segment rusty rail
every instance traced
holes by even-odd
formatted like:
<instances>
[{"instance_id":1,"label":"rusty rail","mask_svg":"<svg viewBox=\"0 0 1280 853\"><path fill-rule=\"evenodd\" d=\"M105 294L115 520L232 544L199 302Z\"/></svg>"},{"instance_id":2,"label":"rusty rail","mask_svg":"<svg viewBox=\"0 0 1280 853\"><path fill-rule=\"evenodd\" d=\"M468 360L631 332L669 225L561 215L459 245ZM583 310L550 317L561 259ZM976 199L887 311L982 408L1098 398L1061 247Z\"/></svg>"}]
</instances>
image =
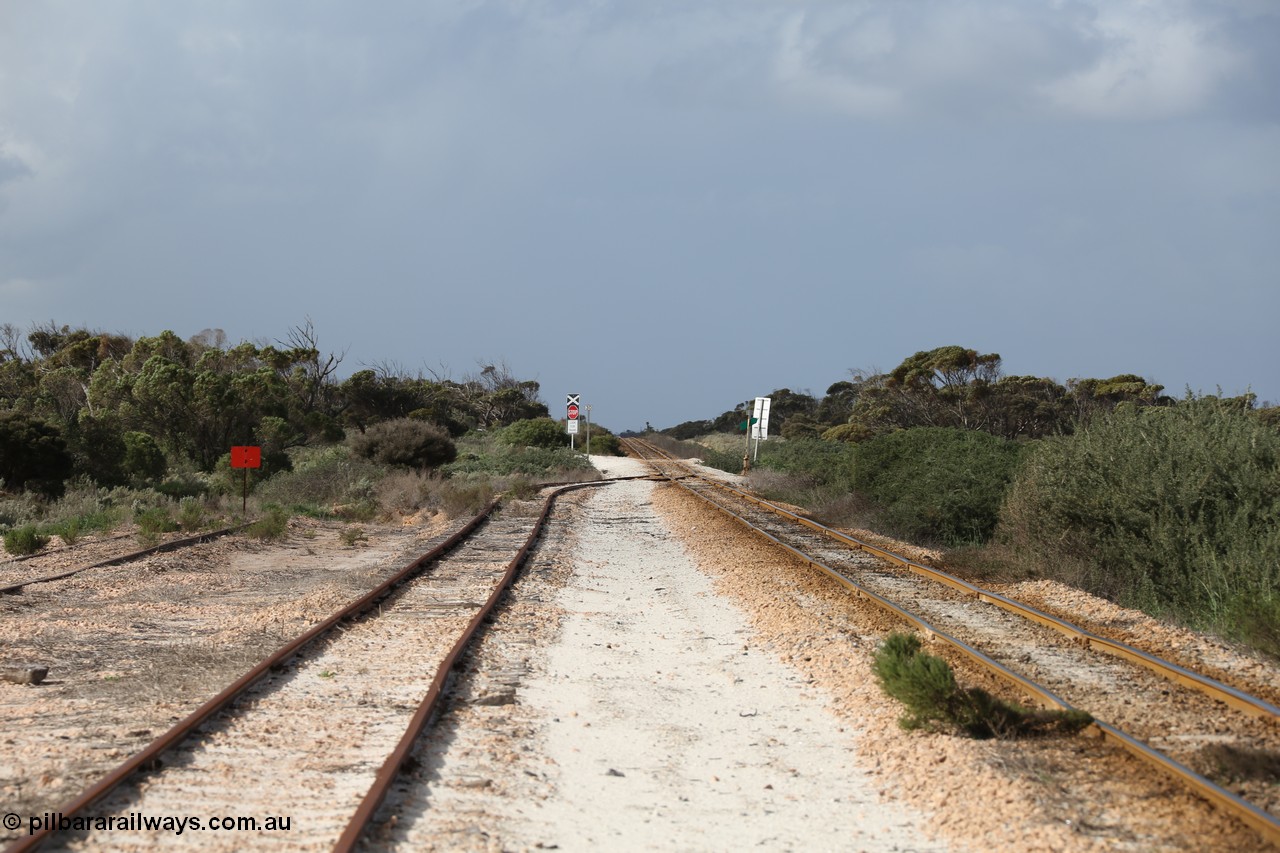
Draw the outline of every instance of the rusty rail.
<instances>
[{"instance_id":1,"label":"rusty rail","mask_svg":"<svg viewBox=\"0 0 1280 853\"><path fill-rule=\"evenodd\" d=\"M674 462L688 473L678 478L652 467L662 476L742 524L746 528L822 572L861 597L911 623L928 636L938 638L983 667L1054 708L1069 710L1073 707L1041 685L1005 667L969 645L932 626L927 621L862 586L839 571L777 539L731 509L681 482L689 477L730 492L813 529L860 548L902 566L964 591L982 593L977 597L1021 615L1034 610L1037 623L1049 620L1070 628L1063 633L1087 637L1090 647L1116 653L1123 648L1122 657L1138 662L1158 672L1172 671L1179 674L1176 680L1228 701L1202 685L1207 681L1235 700L1227 703L1260 716L1275 713L1274 705L1121 643L1107 640L1028 606L980 589L944 572L917 564L900 556L839 533L746 493L696 474L688 466L646 442L624 438L623 445L648 462L647 452L657 454L665 461ZM1169 775L1206 800L1244 822L1269 842L1280 845L1280 820L1168 756L1106 722L1095 720L1091 730Z\"/></svg>"},{"instance_id":2,"label":"rusty rail","mask_svg":"<svg viewBox=\"0 0 1280 853\"><path fill-rule=\"evenodd\" d=\"M371 609L395 587L411 578L427 565L453 550L481 525L498 507L500 500L495 499L449 538L402 569L356 601L346 606L278 649L230 685L83 792L75 799L57 809L63 815L72 816L78 814L122 784L138 771L151 765L166 751L183 740L197 727L227 706L275 667L281 666L306 646L344 620L354 618ZM14 842L5 853L25 853L34 849L57 830L50 828Z\"/></svg>"},{"instance_id":3,"label":"rusty rail","mask_svg":"<svg viewBox=\"0 0 1280 853\"><path fill-rule=\"evenodd\" d=\"M506 567L504 574L482 607L477 611L438 668L428 690L400 740L383 764L371 786L333 849L341 853L353 850L376 815L378 810L405 763L409 758L417 740L435 714L445 691L450 672L517 575L544 529L559 495L578 489L608 484L611 480L598 480L560 486L548 496L533 529L523 545Z\"/></svg>"},{"instance_id":4,"label":"rusty rail","mask_svg":"<svg viewBox=\"0 0 1280 853\"><path fill-rule=\"evenodd\" d=\"M171 541L85 566L52 575L39 577L0 587L0 594L17 594L26 586L59 580L90 570L124 564L155 554L176 550L215 539L241 530L248 525L241 524Z\"/></svg>"}]
</instances>

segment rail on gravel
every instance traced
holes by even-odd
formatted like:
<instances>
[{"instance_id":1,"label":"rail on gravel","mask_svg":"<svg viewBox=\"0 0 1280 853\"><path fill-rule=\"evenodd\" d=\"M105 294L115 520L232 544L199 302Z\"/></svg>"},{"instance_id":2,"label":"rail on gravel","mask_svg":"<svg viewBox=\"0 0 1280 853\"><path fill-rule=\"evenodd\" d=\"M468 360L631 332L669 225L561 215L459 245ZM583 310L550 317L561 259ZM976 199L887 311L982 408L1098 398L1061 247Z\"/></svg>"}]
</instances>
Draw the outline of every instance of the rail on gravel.
<instances>
[{"instance_id":1,"label":"rail on gravel","mask_svg":"<svg viewBox=\"0 0 1280 853\"><path fill-rule=\"evenodd\" d=\"M370 610L397 586L411 578L427 565L452 551L478 528L498 507L501 499L494 499L453 535L384 581L372 590L285 644L134 755L57 811L67 816L75 816L120 786L140 770L152 766L162 754L185 739L201 725L230 704L273 669L281 666L305 647L344 621L355 618ZM57 830L47 829L12 844L5 853L23 853L34 849Z\"/></svg>"},{"instance_id":2,"label":"rail on gravel","mask_svg":"<svg viewBox=\"0 0 1280 853\"><path fill-rule=\"evenodd\" d=\"M189 737L199 727L228 706L271 671L283 665L305 647L341 625L375 608L397 587L413 579L428 566L455 551L492 516L502 502L496 498L447 539L354 601L282 646L208 701L57 811L68 818L80 814L131 779L135 774L156 764L161 755ZM557 499L562 493L607 484L616 480L599 480L560 485L547 496L531 531L500 578L439 665L430 686L399 742L384 763L334 849L352 850L367 829L418 739L434 716L446 689L448 675L521 569L545 529ZM58 830L50 828L14 842L5 853L24 853L37 848Z\"/></svg>"},{"instance_id":3,"label":"rail on gravel","mask_svg":"<svg viewBox=\"0 0 1280 853\"><path fill-rule=\"evenodd\" d=\"M202 543L234 533L245 528L245 523L174 540L70 570L51 575L37 577L0 587L0 594L16 594L21 592L24 587L60 580L87 571L124 564L156 554L172 551Z\"/></svg>"},{"instance_id":4,"label":"rail on gravel","mask_svg":"<svg viewBox=\"0 0 1280 853\"><path fill-rule=\"evenodd\" d=\"M578 489L608 484L608 479L559 486L548 496L531 533L507 566L503 575L483 605L475 614L438 667L430 686L399 742L383 764L375 779L334 848L342 853L353 850L373 822L379 808L408 760L416 742L438 709L451 671L523 566L544 529L559 496Z\"/></svg>"},{"instance_id":5,"label":"rail on gravel","mask_svg":"<svg viewBox=\"0 0 1280 853\"><path fill-rule=\"evenodd\" d=\"M691 480L726 492L848 546L853 547L1030 620L1067 634L1091 648L1121 657L1209 695L1239 710L1274 721L1280 709L1268 702L1127 645L1097 635L1024 604L977 587L943 571L917 564L906 558L848 536L696 472L693 468L653 445L638 439L623 439L624 449L650 464L656 473L745 526L748 530L817 569L857 595L909 622L925 634L943 641L986 670L1020 688L1052 708L1070 711L1073 707L1044 686L1003 665L967 643L940 630L916 614L861 585L838 570L788 544L685 482ZM1250 826L1271 843L1280 844L1280 820L1254 804L1225 789L1167 755L1110 724L1095 719L1092 730L1176 779L1196 794ZM665 471L660 463L678 465L677 473Z\"/></svg>"}]
</instances>

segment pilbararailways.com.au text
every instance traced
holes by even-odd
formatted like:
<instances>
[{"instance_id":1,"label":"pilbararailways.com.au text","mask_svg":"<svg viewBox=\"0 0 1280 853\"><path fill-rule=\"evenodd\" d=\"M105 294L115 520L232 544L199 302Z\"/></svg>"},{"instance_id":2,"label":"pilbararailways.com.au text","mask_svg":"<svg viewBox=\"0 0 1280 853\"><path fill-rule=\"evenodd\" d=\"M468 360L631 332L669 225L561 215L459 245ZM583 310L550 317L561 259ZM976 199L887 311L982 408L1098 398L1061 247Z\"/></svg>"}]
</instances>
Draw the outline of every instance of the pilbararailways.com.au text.
<instances>
[{"instance_id":1,"label":"pilbararailways.com.au text","mask_svg":"<svg viewBox=\"0 0 1280 853\"><path fill-rule=\"evenodd\" d=\"M238 831L261 832L290 831L292 821L290 816L214 816L204 817L194 816L150 815L139 812L130 812L123 815L97 816L77 815L67 816L60 813L47 813L29 818L27 822L29 836L45 830L70 831L155 831L181 835L186 831ZM10 819L17 816L11 815L5 820L6 828L15 829L19 827L10 825Z\"/></svg>"}]
</instances>

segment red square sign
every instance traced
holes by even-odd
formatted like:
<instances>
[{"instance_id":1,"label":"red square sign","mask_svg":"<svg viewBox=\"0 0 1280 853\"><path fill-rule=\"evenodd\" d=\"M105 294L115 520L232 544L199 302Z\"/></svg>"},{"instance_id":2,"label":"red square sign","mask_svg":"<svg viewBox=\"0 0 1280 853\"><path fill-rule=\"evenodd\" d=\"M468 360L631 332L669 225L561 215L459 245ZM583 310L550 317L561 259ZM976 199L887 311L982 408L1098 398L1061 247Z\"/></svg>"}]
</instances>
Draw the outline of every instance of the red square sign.
<instances>
[{"instance_id":1,"label":"red square sign","mask_svg":"<svg viewBox=\"0 0 1280 853\"><path fill-rule=\"evenodd\" d=\"M231 465L232 469L249 468L261 468L261 448L257 446L232 446L231 451Z\"/></svg>"}]
</instances>

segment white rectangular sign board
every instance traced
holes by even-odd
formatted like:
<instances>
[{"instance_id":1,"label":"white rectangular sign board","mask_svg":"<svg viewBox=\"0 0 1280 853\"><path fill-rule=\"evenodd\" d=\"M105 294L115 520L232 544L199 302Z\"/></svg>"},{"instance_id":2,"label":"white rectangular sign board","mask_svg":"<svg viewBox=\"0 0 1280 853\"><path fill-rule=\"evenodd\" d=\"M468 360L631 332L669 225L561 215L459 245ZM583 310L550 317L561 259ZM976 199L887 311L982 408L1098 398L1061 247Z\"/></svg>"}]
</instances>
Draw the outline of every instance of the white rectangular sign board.
<instances>
[{"instance_id":1,"label":"white rectangular sign board","mask_svg":"<svg viewBox=\"0 0 1280 853\"><path fill-rule=\"evenodd\" d=\"M765 397L756 397L752 416L756 422L751 425L751 435L753 439L765 440L768 436L768 420L771 398Z\"/></svg>"},{"instance_id":2,"label":"white rectangular sign board","mask_svg":"<svg viewBox=\"0 0 1280 853\"><path fill-rule=\"evenodd\" d=\"M567 421L567 433L571 435L577 434L578 432L579 421L575 419Z\"/></svg>"}]
</instances>

